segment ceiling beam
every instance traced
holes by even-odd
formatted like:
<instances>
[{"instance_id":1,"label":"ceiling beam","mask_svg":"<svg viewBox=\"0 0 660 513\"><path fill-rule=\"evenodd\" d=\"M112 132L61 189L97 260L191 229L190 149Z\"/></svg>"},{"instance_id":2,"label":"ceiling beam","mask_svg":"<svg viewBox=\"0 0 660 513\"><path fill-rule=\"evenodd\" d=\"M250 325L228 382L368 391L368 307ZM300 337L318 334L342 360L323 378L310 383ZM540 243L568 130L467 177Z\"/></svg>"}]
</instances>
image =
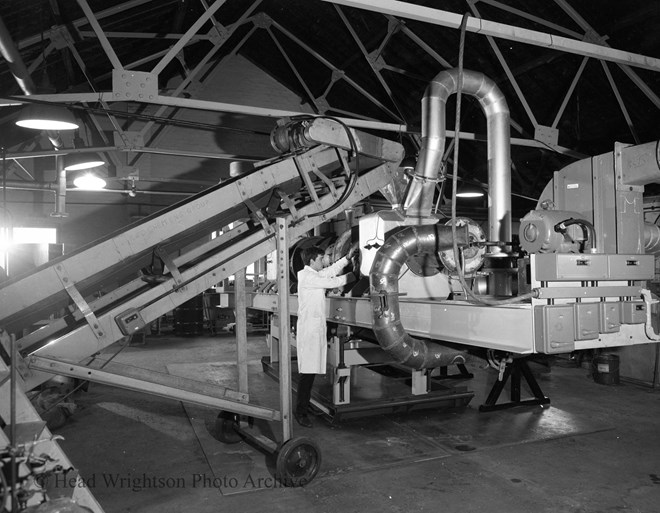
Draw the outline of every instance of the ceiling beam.
<instances>
[{"instance_id":1,"label":"ceiling beam","mask_svg":"<svg viewBox=\"0 0 660 513\"><path fill-rule=\"evenodd\" d=\"M557 128L559 122L571 97L584 70L589 59L588 57L584 57L570 85L558 110L554 120L550 128Z\"/></svg>"},{"instance_id":2,"label":"ceiling beam","mask_svg":"<svg viewBox=\"0 0 660 513\"><path fill-rule=\"evenodd\" d=\"M640 144L641 142L634 127L634 125L622 97L609 69L607 63L601 61L602 68L607 78L627 124L636 144Z\"/></svg>"},{"instance_id":3,"label":"ceiling beam","mask_svg":"<svg viewBox=\"0 0 660 513\"><path fill-rule=\"evenodd\" d=\"M161 40L170 39L179 40L184 34L176 33L169 33L163 34L147 32L105 31L106 38L118 38L125 39L129 38L142 39L157 39ZM212 36L203 34L201 35L195 35L190 38L190 41L212 40ZM91 31L78 31L78 34L83 38L95 38L96 34Z\"/></svg>"},{"instance_id":4,"label":"ceiling beam","mask_svg":"<svg viewBox=\"0 0 660 513\"><path fill-rule=\"evenodd\" d=\"M660 59L629 52L618 50L605 46L554 35L510 25L470 17L467 22L466 30L473 33L505 39L564 52L591 57L620 64L651 70L656 72L660 72ZM322 0L328 2L371 11L455 29L459 29L462 21L462 15L450 12L411 4L395 0Z\"/></svg>"},{"instance_id":5,"label":"ceiling beam","mask_svg":"<svg viewBox=\"0 0 660 513\"><path fill-rule=\"evenodd\" d=\"M529 118L534 128L538 127L539 124L523 92L509 66L495 39L490 36L486 36L489 44L492 50L506 74L510 83L514 89L518 98ZM477 9L475 0L467 0L469 5L472 10L474 15L480 19L482 19L479 10Z\"/></svg>"},{"instance_id":6,"label":"ceiling beam","mask_svg":"<svg viewBox=\"0 0 660 513\"><path fill-rule=\"evenodd\" d=\"M575 39L580 39L584 36L578 32L568 29L562 26L548 21L542 18L535 16L523 11L504 4L495 0L479 0L480 3L484 3L518 16L529 20L533 22L547 27L558 32L566 35Z\"/></svg>"},{"instance_id":7,"label":"ceiling beam","mask_svg":"<svg viewBox=\"0 0 660 513\"><path fill-rule=\"evenodd\" d=\"M658 108L660 108L660 99L642 79L637 75L635 71L630 68L629 63L617 63L621 69L653 103ZM609 48L608 44L602 36L596 32L594 28L581 17L577 11L564 0L554 0L586 33L599 38L603 41L602 44Z\"/></svg>"},{"instance_id":8,"label":"ceiling beam","mask_svg":"<svg viewBox=\"0 0 660 513\"><path fill-rule=\"evenodd\" d=\"M216 0L216 2L208 9L204 13L171 48L169 51L151 71L154 74L158 75L167 65L190 41L202 27L225 2L225 0Z\"/></svg>"},{"instance_id":9,"label":"ceiling beam","mask_svg":"<svg viewBox=\"0 0 660 513\"><path fill-rule=\"evenodd\" d=\"M99 20L122 13L123 12L140 6L144 4L152 2L154 0L133 0L117 5L116 5L95 14L95 19ZM18 49L23 49L32 45L42 44L44 34L40 33L21 40L17 43ZM71 25L76 28L89 25L89 21L86 17L82 17L71 22ZM174 3L178 0L160 0L159 8L163 8L168 4ZM51 28L54 30L58 30L61 26L56 26Z\"/></svg>"},{"instance_id":10,"label":"ceiling beam","mask_svg":"<svg viewBox=\"0 0 660 513\"><path fill-rule=\"evenodd\" d=\"M78 2L94 32L95 32L100 43L110 61L115 69L123 69L121 63L112 46L104 33L93 12L85 0L78 0Z\"/></svg>"}]
</instances>

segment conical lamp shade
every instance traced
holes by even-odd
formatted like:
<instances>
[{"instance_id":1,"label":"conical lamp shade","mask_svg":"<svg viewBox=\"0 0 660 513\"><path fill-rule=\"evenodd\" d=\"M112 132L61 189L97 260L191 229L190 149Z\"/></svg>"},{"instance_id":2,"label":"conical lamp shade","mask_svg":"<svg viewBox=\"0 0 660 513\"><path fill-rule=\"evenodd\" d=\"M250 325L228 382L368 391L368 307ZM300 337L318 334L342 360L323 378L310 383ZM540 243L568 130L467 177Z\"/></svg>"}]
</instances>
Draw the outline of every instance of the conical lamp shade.
<instances>
[{"instance_id":1,"label":"conical lamp shade","mask_svg":"<svg viewBox=\"0 0 660 513\"><path fill-rule=\"evenodd\" d=\"M70 153L64 156L64 169L67 171L73 171L94 168L105 164L106 163L96 152L83 152L79 153Z\"/></svg>"},{"instance_id":2,"label":"conical lamp shade","mask_svg":"<svg viewBox=\"0 0 660 513\"><path fill-rule=\"evenodd\" d=\"M75 178L73 182L74 186L79 189L88 190L100 190L106 187L106 182L105 180L99 173L91 171L82 171Z\"/></svg>"},{"instance_id":3,"label":"conical lamp shade","mask_svg":"<svg viewBox=\"0 0 660 513\"><path fill-rule=\"evenodd\" d=\"M475 198L484 196L484 190L478 186L464 183L458 187L457 191L456 196L462 198Z\"/></svg>"},{"instance_id":4,"label":"conical lamp shade","mask_svg":"<svg viewBox=\"0 0 660 513\"><path fill-rule=\"evenodd\" d=\"M68 130L77 129L79 126L71 112L67 109L59 105L37 104L31 104L23 108L16 122L17 125L26 128L41 130Z\"/></svg>"}]
</instances>

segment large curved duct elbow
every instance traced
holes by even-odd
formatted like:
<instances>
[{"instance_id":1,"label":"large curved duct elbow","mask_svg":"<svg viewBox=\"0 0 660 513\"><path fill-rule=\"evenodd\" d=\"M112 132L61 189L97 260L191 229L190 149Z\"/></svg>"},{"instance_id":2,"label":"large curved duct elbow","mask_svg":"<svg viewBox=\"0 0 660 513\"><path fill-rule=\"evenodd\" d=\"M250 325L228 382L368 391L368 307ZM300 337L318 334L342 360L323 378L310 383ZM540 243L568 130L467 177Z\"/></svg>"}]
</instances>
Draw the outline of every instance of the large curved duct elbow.
<instances>
[{"instance_id":1,"label":"large curved duct elbow","mask_svg":"<svg viewBox=\"0 0 660 513\"><path fill-rule=\"evenodd\" d=\"M511 241L511 180L510 157L510 116L508 106L503 94L493 81L481 73L469 70L463 70L461 88L462 93L473 96L477 99L487 118L489 203L489 239L495 241ZM449 96L457 92L459 88L459 73L456 68L440 72L428 85L422 100L422 136L421 147L413 178L404 206L407 216L424 218L430 216L436 184L445 148L446 128L446 103Z\"/></svg>"},{"instance_id":2,"label":"large curved duct elbow","mask_svg":"<svg viewBox=\"0 0 660 513\"><path fill-rule=\"evenodd\" d=\"M415 369L433 368L453 364L466 363L465 353L442 345L433 341L413 338L404 329L400 317L398 280L401 269L405 262L414 255L432 254L453 248L452 230L451 226L429 225L407 227L390 236L376 254L370 273L370 290L372 310L372 328L380 346L400 363ZM457 228L457 242L460 247L468 244L467 226Z\"/></svg>"}]
</instances>

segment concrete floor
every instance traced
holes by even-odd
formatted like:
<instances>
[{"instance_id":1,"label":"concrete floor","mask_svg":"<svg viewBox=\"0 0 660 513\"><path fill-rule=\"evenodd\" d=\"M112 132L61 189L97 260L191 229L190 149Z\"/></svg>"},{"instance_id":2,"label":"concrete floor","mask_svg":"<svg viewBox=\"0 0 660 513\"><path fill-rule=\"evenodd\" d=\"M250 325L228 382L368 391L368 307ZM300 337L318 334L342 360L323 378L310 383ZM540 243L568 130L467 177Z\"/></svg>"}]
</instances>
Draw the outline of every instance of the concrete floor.
<instances>
[{"instance_id":1,"label":"concrete floor","mask_svg":"<svg viewBox=\"0 0 660 513\"><path fill-rule=\"evenodd\" d=\"M539 383L552 402L549 407L533 406L480 414L479 410L497 373L471 364L475 378L466 383L476 394L468 406L457 411L424 411L347 420L333 426L317 418L313 430L295 426L294 436L312 437L321 447L323 462L318 476L304 488L284 488L271 480L272 459L248 443L224 444L210 436L217 412L169 400L94 384L75 399L79 409L57 433L64 436L63 447L107 513L138 512L150 513L241 511L377 512L445 511L449 512L564 513L628 512L653 513L660 511L660 392L632 384L606 385L595 383L587 371L560 359L550 372L539 374ZM145 345L127 347L115 361L185 376L218 377L224 384L232 387L234 340L230 334L211 337L148 337ZM277 384L261 371L260 358L268 352L262 336L250 337L250 390L253 401L277 407ZM280 437L280 424L257 426Z\"/></svg>"}]
</instances>

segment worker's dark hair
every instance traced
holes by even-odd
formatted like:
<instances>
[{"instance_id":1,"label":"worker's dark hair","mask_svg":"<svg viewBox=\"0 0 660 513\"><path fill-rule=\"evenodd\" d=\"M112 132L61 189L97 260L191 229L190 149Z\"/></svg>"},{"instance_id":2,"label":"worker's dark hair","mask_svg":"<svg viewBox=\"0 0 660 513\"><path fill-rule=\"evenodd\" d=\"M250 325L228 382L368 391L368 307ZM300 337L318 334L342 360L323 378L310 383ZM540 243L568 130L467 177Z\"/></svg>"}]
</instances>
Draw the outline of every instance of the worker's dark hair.
<instances>
[{"instance_id":1,"label":"worker's dark hair","mask_svg":"<svg viewBox=\"0 0 660 513\"><path fill-rule=\"evenodd\" d=\"M320 248L321 247L315 246L307 247L302 249L302 258L304 265L310 265L311 261L315 259L320 255L324 255L325 251Z\"/></svg>"}]
</instances>

